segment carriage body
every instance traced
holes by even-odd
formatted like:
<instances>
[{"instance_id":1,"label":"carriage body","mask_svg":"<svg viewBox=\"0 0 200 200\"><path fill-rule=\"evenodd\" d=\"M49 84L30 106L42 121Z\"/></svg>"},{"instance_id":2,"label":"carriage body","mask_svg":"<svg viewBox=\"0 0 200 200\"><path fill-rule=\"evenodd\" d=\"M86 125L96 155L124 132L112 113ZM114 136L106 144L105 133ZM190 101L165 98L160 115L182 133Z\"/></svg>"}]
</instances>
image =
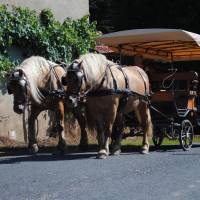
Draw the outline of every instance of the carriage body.
<instances>
[{"instance_id":1,"label":"carriage body","mask_svg":"<svg viewBox=\"0 0 200 200\"><path fill-rule=\"evenodd\" d=\"M177 72L172 76L168 79L165 78L171 75L168 73L159 74L157 75L155 74L150 77L152 90L151 104L152 106L151 113L154 129L153 141L156 146L160 146L165 136L171 139L179 139L181 145L184 150L191 149L194 132L197 126L197 94L198 74L192 71L190 72ZM184 130L186 125L189 130ZM164 85L166 84L163 80L167 82L168 86Z\"/></svg>"},{"instance_id":2,"label":"carriage body","mask_svg":"<svg viewBox=\"0 0 200 200\"><path fill-rule=\"evenodd\" d=\"M152 94L150 98L150 108L152 121L154 129L153 132L153 137L152 139L155 146L158 147L161 145L165 137L173 140L178 139L183 150L189 150L192 146L193 139L195 130L198 128L198 107L197 103L198 91L198 74L193 71L189 72L176 72L172 77L170 73L154 74L150 77L150 81L152 90ZM128 115L124 115L124 121L125 127L129 127L130 132L124 134L123 138L135 136L140 136L142 133L138 123L137 124L136 118L132 118ZM162 87L166 84L169 84L170 87ZM163 82L165 79L170 76L170 78L166 80L166 83ZM135 122L133 125L133 121Z\"/></svg>"},{"instance_id":3,"label":"carriage body","mask_svg":"<svg viewBox=\"0 0 200 200\"><path fill-rule=\"evenodd\" d=\"M149 77L152 91L151 104L151 114L154 127L153 141L156 146L159 146L162 142L165 136L172 139L177 139L178 137L183 150L187 150L191 148L193 139L194 129L200 125L199 120L199 105L198 101L200 94L198 94L198 74L195 72L182 72L174 71L173 64L174 61L196 61L200 60L200 35L183 30L177 29L132 29L134 30L121 31L100 36L97 40L98 44L106 45L114 52L120 54L120 62L122 59L123 55L132 56L139 54L143 56L143 58L165 62L170 62L171 70L164 73L153 74ZM127 136L133 136L138 135L139 132L133 127ZM163 87L163 82L168 85L171 87ZM126 120L125 121L130 122L130 120Z\"/></svg>"}]
</instances>

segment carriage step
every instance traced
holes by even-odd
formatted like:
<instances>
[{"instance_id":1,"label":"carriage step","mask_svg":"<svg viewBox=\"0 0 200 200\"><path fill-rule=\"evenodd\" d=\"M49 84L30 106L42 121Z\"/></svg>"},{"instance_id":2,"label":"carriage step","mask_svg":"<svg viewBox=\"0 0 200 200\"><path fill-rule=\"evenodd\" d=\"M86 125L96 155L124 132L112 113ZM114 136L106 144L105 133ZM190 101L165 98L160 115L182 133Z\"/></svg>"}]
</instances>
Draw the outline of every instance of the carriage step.
<instances>
[{"instance_id":1,"label":"carriage step","mask_svg":"<svg viewBox=\"0 0 200 200\"><path fill-rule=\"evenodd\" d=\"M189 110L187 109L177 109L177 112L180 117L184 117L188 114Z\"/></svg>"}]
</instances>

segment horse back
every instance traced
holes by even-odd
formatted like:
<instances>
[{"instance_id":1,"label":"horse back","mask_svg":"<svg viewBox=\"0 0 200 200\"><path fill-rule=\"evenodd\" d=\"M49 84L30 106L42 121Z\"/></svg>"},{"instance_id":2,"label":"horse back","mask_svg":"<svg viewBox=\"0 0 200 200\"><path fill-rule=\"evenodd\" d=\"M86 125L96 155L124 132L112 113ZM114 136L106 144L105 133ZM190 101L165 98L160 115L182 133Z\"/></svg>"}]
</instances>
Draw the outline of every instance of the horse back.
<instances>
[{"instance_id":1,"label":"horse back","mask_svg":"<svg viewBox=\"0 0 200 200\"><path fill-rule=\"evenodd\" d=\"M113 68L113 73L116 78L118 86L120 89L124 89L125 88L135 92L142 95L149 94L150 91L149 86L149 80L147 75L144 70L136 66L128 66L120 69L116 67L115 71ZM128 84L125 83L127 82ZM123 73L122 71L123 69ZM126 88L127 87L129 88Z\"/></svg>"}]
</instances>

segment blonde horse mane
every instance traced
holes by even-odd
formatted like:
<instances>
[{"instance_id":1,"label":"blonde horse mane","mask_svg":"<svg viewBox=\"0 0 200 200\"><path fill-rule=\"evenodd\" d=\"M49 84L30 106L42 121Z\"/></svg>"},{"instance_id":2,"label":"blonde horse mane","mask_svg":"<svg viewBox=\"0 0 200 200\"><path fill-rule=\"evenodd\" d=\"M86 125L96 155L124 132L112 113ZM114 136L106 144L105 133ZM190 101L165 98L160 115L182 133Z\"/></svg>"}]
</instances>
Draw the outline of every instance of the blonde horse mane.
<instances>
[{"instance_id":1,"label":"blonde horse mane","mask_svg":"<svg viewBox=\"0 0 200 200\"><path fill-rule=\"evenodd\" d=\"M89 53L87 54L81 55L79 59L76 60L80 63L81 62L82 62L81 65L82 66L87 80L90 82L91 86L93 86L97 80L104 76L105 71L107 66L109 65L113 65L116 64L106 58L104 55L95 53Z\"/></svg>"},{"instance_id":2,"label":"blonde horse mane","mask_svg":"<svg viewBox=\"0 0 200 200\"><path fill-rule=\"evenodd\" d=\"M49 61L42 57L38 56L33 56L31 57L26 59L15 69L21 69L24 73L28 81L30 89L30 92L32 97L37 103L41 103L41 102L44 97L40 91L40 89L39 87L41 83L50 71L50 67L55 66L56 64L56 63Z\"/></svg>"}]
</instances>

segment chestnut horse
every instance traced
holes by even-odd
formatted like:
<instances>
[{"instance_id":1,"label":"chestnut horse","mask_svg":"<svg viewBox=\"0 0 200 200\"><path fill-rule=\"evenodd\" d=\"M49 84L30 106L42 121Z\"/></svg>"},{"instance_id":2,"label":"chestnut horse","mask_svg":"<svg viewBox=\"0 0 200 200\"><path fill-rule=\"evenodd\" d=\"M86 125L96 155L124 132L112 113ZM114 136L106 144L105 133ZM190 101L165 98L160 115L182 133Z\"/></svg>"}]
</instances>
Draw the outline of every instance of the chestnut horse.
<instances>
[{"instance_id":1,"label":"chestnut horse","mask_svg":"<svg viewBox=\"0 0 200 200\"><path fill-rule=\"evenodd\" d=\"M57 147L58 153L64 153L65 146L66 146L64 130L64 115L69 109L64 104L63 99L58 96L50 94L53 92L66 90L61 83L61 77L65 74L66 70L62 66L38 56L33 56L29 58L24 60L9 76L7 82L7 88L9 94L13 94L14 98L14 102L13 110L20 115L23 111L25 106L30 106L30 114L28 118L28 139L29 149L31 153L35 153L38 151L37 138L36 134L35 125L37 117L42 111L47 110L51 110L55 112L55 123L54 131L59 135L59 141ZM87 145L87 134L85 128L85 123L84 118L79 111L78 112L76 107L75 109L71 110L78 121L81 128L81 136L82 134L80 145L81 146Z\"/></svg>"},{"instance_id":2,"label":"chestnut horse","mask_svg":"<svg viewBox=\"0 0 200 200\"><path fill-rule=\"evenodd\" d=\"M143 130L143 138L142 153L145 154L149 152L149 143L148 139L152 134L152 124L147 98L146 98L149 93L149 81L145 72L137 66L128 66L123 68L112 62L106 59L106 57L100 54L89 54L80 56L80 58L75 60L68 68L66 75L62 79L63 85L67 84L67 90L68 94L73 101L71 101L72 104L77 101L81 101L83 98L86 102L87 120L88 128L97 131L97 136L99 147L100 148L98 153L97 158L106 158L109 154L109 138L110 138L115 120L119 121L124 114L131 113L135 113L136 116ZM120 139L115 138L113 154L120 151Z\"/></svg>"}]
</instances>

